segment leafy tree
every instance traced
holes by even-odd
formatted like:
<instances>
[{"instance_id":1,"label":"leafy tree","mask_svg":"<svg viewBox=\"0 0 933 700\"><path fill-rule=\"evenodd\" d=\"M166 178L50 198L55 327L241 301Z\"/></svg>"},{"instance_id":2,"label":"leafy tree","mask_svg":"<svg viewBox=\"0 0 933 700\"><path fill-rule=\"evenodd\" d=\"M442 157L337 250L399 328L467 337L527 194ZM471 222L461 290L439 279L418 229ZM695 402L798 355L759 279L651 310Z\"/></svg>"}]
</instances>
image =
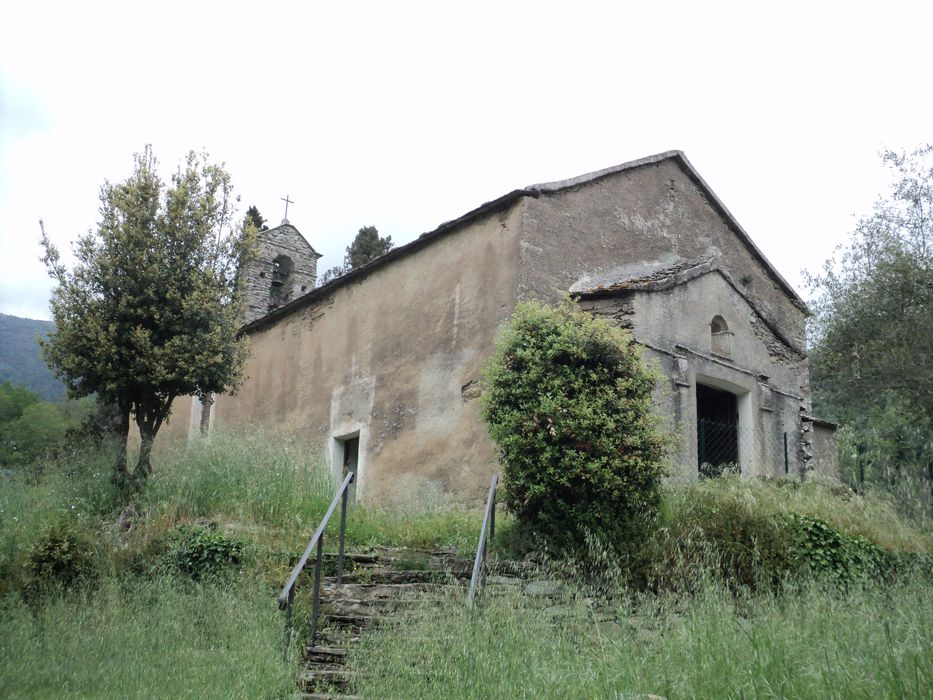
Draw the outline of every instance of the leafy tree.
<instances>
[{"instance_id":1,"label":"leafy tree","mask_svg":"<svg viewBox=\"0 0 933 700\"><path fill-rule=\"evenodd\" d=\"M114 185L106 182L101 190L100 222L95 230L80 238L75 246L76 265L70 271L61 263L59 254L42 228L43 259L57 284L50 303L57 329L42 346L45 359L67 385L70 397L78 397L96 393L99 400L118 407L120 448L111 478L124 488L138 488L151 472L151 447L160 428L169 416L174 398L185 395L207 396L237 387L246 350L238 335L241 301L235 285L237 266L252 243L233 223L235 203L229 174L220 165L208 164L206 155L191 153L166 186L156 172L157 162L149 146L135 157L134 173L124 182ZM127 470L126 445L132 415L141 437L138 461L132 474Z\"/></svg>"},{"instance_id":2,"label":"leafy tree","mask_svg":"<svg viewBox=\"0 0 933 700\"><path fill-rule=\"evenodd\" d=\"M378 230L373 226L365 226L359 230L352 243L346 249L343 265L335 266L329 269L320 277L319 285L322 285L353 270L360 268L391 250L393 246L391 235L383 238L378 235Z\"/></svg>"},{"instance_id":3,"label":"leafy tree","mask_svg":"<svg viewBox=\"0 0 933 700\"><path fill-rule=\"evenodd\" d=\"M652 394L655 378L643 363L632 339L621 330L583 312L568 300L559 309L532 302L519 305L501 338L485 377L484 414L490 434L501 452L507 506L523 524L559 547L582 545L590 533L617 545L641 541L659 506L663 442L653 414Z\"/></svg>"},{"instance_id":4,"label":"leafy tree","mask_svg":"<svg viewBox=\"0 0 933 700\"><path fill-rule=\"evenodd\" d=\"M38 396L25 387L5 382L0 385L0 464L7 465L27 464L41 457L50 450L54 450L65 445L69 438L69 430L73 430L84 421L93 409L93 400L87 397L79 401L51 402L39 401ZM84 437L83 433L71 436L80 439Z\"/></svg>"},{"instance_id":5,"label":"leafy tree","mask_svg":"<svg viewBox=\"0 0 933 700\"><path fill-rule=\"evenodd\" d=\"M268 230L267 222L262 216L255 205L251 205L246 212L244 222L244 229L247 224L251 224L259 232Z\"/></svg>"},{"instance_id":6,"label":"leafy tree","mask_svg":"<svg viewBox=\"0 0 933 700\"><path fill-rule=\"evenodd\" d=\"M27 407L32 404L38 403L39 399L38 395L24 386L6 381L0 384L0 424L8 422L19 418Z\"/></svg>"},{"instance_id":7,"label":"leafy tree","mask_svg":"<svg viewBox=\"0 0 933 700\"><path fill-rule=\"evenodd\" d=\"M393 246L391 235L381 239L375 226L365 226L359 230L351 245L347 247L344 264L350 270L356 270L388 252Z\"/></svg>"},{"instance_id":8,"label":"leafy tree","mask_svg":"<svg viewBox=\"0 0 933 700\"><path fill-rule=\"evenodd\" d=\"M882 160L893 172L893 186L888 196L877 201L871 214L858 221L850 241L837 258L829 259L821 273L809 279L816 293L811 331L814 404L818 411L845 424L846 428L841 434L843 466L851 478L878 482L898 492L905 485L915 498L917 484L926 482L922 494L933 508L933 438L930 431L933 420L933 255L933 146L922 147L907 155L887 151Z\"/></svg>"}]
</instances>

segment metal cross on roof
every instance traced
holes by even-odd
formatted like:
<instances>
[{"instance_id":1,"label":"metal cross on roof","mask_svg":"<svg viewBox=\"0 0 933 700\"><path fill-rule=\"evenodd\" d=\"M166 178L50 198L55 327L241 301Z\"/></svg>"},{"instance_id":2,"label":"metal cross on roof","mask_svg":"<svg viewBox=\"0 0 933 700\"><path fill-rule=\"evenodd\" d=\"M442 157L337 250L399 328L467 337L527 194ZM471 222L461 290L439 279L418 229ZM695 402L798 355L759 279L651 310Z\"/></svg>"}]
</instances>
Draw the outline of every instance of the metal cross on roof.
<instances>
[{"instance_id":1,"label":"metal cross on roof","mask_svg":"<svg viewBox=\"0 0 933 700\"><path fill-rule=\"evenodd\" d=\"M294 201L290 200L288 195L287 194L285 198L279 198L285 202L285 215L283 219L283 223L288 223L287 215L288 207L288 203L295 203Z\"/></svg>"}]
</instances>

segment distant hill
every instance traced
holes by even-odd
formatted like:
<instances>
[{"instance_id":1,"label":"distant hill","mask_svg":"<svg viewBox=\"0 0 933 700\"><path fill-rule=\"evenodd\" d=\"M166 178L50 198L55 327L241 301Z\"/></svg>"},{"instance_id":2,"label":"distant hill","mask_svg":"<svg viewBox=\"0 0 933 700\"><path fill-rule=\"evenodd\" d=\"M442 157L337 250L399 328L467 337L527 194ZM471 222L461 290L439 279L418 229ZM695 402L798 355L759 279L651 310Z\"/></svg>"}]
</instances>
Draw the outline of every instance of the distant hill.
<instances>
[{"instance_id":1,"label":"distant hill","mask_svg":"<svg viewBox=\"0 0 933 700\"><path fill-rule=\"evenodd\" d=\"M48 368L40 356L40 349L36 340L37 336L45 337L54 327L54 322L22 318L0 313L0 382L8 381L24 385L39 395L42 399L52 401L63 399L65 395L65 385L58 380Z\"/></svg>"}]
</instances>

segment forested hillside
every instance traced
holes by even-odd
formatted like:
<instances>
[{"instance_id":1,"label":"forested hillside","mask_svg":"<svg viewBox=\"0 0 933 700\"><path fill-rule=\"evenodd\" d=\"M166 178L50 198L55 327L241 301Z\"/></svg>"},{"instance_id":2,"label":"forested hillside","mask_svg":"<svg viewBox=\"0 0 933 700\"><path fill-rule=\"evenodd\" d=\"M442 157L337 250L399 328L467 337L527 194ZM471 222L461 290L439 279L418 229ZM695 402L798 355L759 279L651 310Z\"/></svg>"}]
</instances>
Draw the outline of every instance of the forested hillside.
<instances>
[{"instance_id":1,"label":"forested hillside","mask_svg":"<svg viewBox=\"0 0 933 700\"><path fill-rule=\"evenodd\" d=\"M53 322L17 317L0 313L0 382L9 381L15 384L24 385L37 394L44 400L53 401L64 398L65 392L64 384L57 380L41 358L36 336L46 336L54 327Z\"/></svg>"}]
</instances>

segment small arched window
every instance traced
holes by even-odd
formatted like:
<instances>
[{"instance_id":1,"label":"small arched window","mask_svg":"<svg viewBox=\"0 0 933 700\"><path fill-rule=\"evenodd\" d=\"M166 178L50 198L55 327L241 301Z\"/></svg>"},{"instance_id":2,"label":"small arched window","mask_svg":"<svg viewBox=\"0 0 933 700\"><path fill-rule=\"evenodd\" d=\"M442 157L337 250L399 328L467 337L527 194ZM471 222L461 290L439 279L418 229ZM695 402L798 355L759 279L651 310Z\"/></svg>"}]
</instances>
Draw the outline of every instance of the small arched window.
<instances>
[{"instance_id":1,"label":"small arched window","mask_svg":"<svg viewBox=\"0 0 933 700\"><path fill-rule=\"evenodd\" d=\"M725 320L721 315L715 315L710 324L711 334L711 350L715 354L727 357L731 355L731 333Z\"/></svg>"},{"instance_id":2,"label":"small arched window","mask_svg":"<svg viewBox=\"0 0 933 700\"><path fill-rule=\"evenodd\" d=\"M273 261L271 282L270 286L271 304L276 305L284 303L289 300L290 294L291 278L293 270L293 262L287 255L279 255Z\"/></svg>"}]
</instances>

